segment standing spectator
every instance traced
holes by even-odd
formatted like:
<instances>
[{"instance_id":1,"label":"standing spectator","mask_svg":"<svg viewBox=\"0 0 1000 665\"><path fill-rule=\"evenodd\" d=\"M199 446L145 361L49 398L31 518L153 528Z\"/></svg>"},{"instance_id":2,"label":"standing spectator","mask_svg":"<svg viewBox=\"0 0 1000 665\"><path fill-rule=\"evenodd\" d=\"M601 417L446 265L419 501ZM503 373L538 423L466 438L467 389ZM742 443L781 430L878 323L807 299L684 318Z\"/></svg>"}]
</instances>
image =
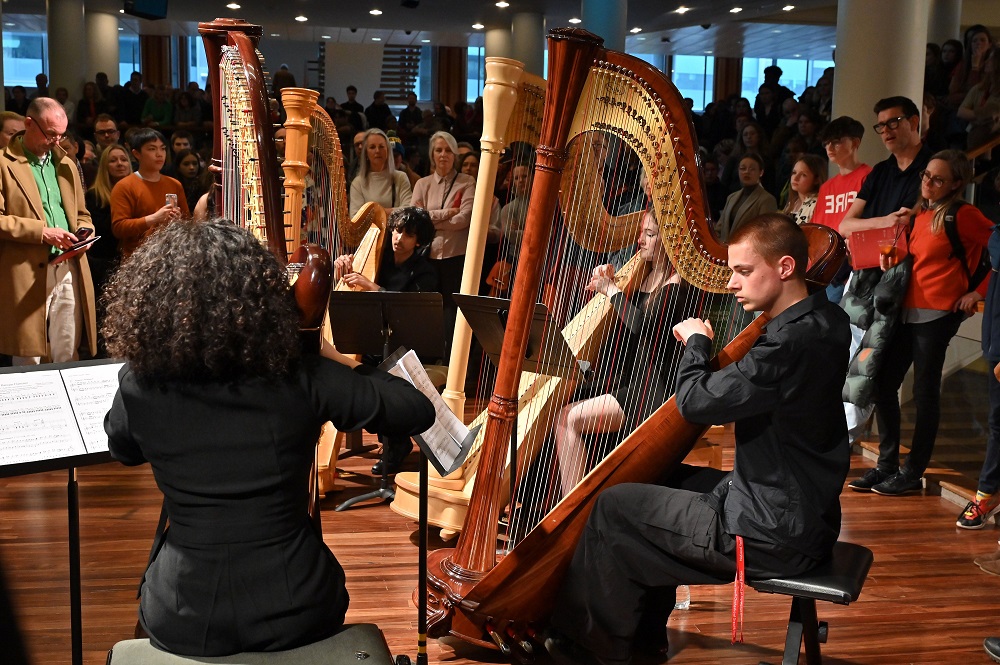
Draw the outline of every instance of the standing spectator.
<instances>
[{"instance_id":1,"label":"standing spectator","mask_svg":"<svg viewBox=\"0 0 1000 665\"><path fill-rule=\"evenodd\" d=\"M946 69L945 63L942 59L942 49L937 44L928 43L926 47L924 82L924 91L929 93L935 97L943 99L947 95L950 82L950 70Z\"/></svg>"},{"instance_id":2,"label":"standing spectator","mask_svg":"<svg viewBox=\"0 0 1000 665\"><path fill-rule=\"evenodd\" d=\"M874 107L877 119L874 129L890 153L889 157L873 167L840 225L840 233L849 240L851 233L861 230L888 228L907 221L920 193L920 175L927 165L931 154L919 139L919 112L912 99L897 96L879 100ZM853 271L842 304L850 316L854 338L851 358L864 358L851 366L845 388L848 426L853 441L857 439L871 415L872 401L882 357L893 329L898 321L907 279L905 262L884 273L878 267ZM898 470L887 466L871 470L848 485L853 489L866 492L892 475ZM875 290L882 283L880 308L875 310ZM859 349L864 336L866 349Z\"/></svg>"},{"instance_id":3,"label":"standing spectator","mask_svg":"<svg viewBox=\"0 0 1000 665\"><path fill-rule=\"evenodd\" d=\"M412 91L407 94L407 106L400 112L398 122L399 133L404 143L407 147L416 145L416 141L411 135L414 129L422 120L422 111L417 105L417 95Z\"/></svg>"},{"instance_id":4,"label":"standing spectator","mask_svg":"<svg viewBox=\"0 0 1000 665\"><path fill-rule=\"evenodd\" d=\"M703 180L707 194L706 202L708 206L712 220L718 220L724 207L728 194L721 182L719 177L720 169L717 161L714 157L710 157L703 161L702 170Z\"/></svg>"},{"instance_id":5,"label":"standing spectator","mask_svg":"<svg viewBox=\"0 0 1000 665\"><path fill-rule=\"evenodd\" d=\"M139 128L129 135L129 140L132 156L137 160L138 170L115 185L111 194L112 228L115 236L119 241L119 249L122 259L127 258L150 233L163 224L190 215L183 187L178 181L160 173L166 159L166 147L163 135L152 128ZM175 201L168 200L168 195L174 195Z\"/></svg>"},{"instance_id":6,"label":"standing spectator","mask_svg":"<svg viewBox=\"0 0 1000 665\"><path fill-rule=\"evenodd\" d=\"M104 100L108 106L108 112L114 112L116 104L116 93L115 88L110 85L108 75L104 72L97 72L95 76L95 85L97 86L100 98Z\"/></svg>"},{"instance_id":7,"label":"standing spectator","mask_svg":"<svg viewBox=\"0 0 1000 665\"><path fill-rule=\"evenodd\" d=\"M354 136L352 144L354 150L345 155L345 159L349 154L350 158L347 168L347 178L348 182L352 183L359 173L361 165L361 159L364 148L364 144L366 136L366 131L359 131Z\"/></svg>"},{"instance_id":8,"label":"standing spectator","mask_svg":"<svg viewBox=\"0 0 1000 665\"><path fill-rule=\"evenodd\" d=\"M764 77L763 85L771 87L774 92L776 101L781 104L786 99L794 97L794 92L780 83L780 79L783 73L780 67L776 65L767 66L763 71Z\"/></svg>"},{"instance_id":9,"label":"standing spectator","mask_svg":"<svg viewBox=\"0 0 1000 665\"><path fill-rule=\"evenodd\" d=\"M197 153L189 148L178 151L174 156L175 177L182 185L189 210L193 210L201 196L207 193L212 186L213 180L209 171L203 167Z\"/></svg>"},{"instance_id":10,"label":"standing spectator","mask_svg":"<svg viewBox=\"0 0 1000 665\"><path fill-rule=\"evenodd\" d=\"M754 115L758 124L763 128L767 138L770 138L779 125L782 119L782 104L776 100L773 87L762 85L759 88L754 107Z\"/></svg>"},{"instance_id":11,"label":"standing spectator","mask_svg":"<svg viewBox=\"0 0 1000 665\"><path fill-rule=\"evenodd\" d=\"M101 237L87 253L91 266L96 299L100 305L100 298L111 272L117 264L118 255L117 244L114 237L112 227L111 197L114 186L132 173L131 161L124 146L116 145L110 147L102 153L97 170L94 185L87 191L85 200L95 228L95 234Z\"/></svg>"},{"instance_id":12,"label":"standing spectator","mask_svg":"<svg viewBox=\"0 0 1000 665\"><path fill-rule=\"evenodd\" d=\"M962 42L956 39L949 39L944 42L941 47L941 58L950 85L950 80L956 73L957 68L962 64L964 57L964 48Z\"/></svg>"},{"instance_id":13,"label":"standing spectator","mask_svg":"<svg viewBox=\"0 0 1000 665\"><path fill-rule=\"evenodd\" d=\"M826 178L827 166L825 161L814 155L804 154L796 161L793 167L789 183L790 196L783 212L791 216L796 223L800 225L811 221L817 203L819 188Z\"/></svg>"},{"instance_id":14,"label":"standing spectator","mask_svg":"<svg viewBox=\"0 0 1000 665\"><path fill-rule=\"evenodd\" d=\"M389 139L381 129L373 128L365 132L360 157L360 166L358 174L351 183L350 196L350 213L352 217L368 202L378 202L389 214L396 208L410 206L412 194L410 183L406 174L395 169L395 160L389 155L390 147Z\"/></svg>"},{"instance_id":15,"label":"standing spectator","mask_svg":"<svg viewBox=\"0 0 1000 665\"><path fill-rule=\"evenodd\" d=\"M951 108L958 108L974 85L978 83L982 77L986 60L993 45L992 35L984 25L973 25L966 32L965 56L960 66L955 69L949 85L948 101Z\"/></svg>"},{"instance_id":16,"label":"standing spectator","mask_svg":"<svg viewBox=\"0 0 1000 665\"><path fill-rule=\"evenodd\" d=\"M411 166L406 160L406 149L402 143L397 141L390 141L393 155L393 159L396 170L405 173L411 186L411 192L413 187L421 176L413 170Z\"/></svg>"},{"instance_id":17,"label":"standing spectator","mask_svg":"<svg viewBox=\"0 0 1000 665\"><path fill-rule=\"evenodd\" d=\"M769 153L769 148L763 127L758 122L750 121L738 134L735 151L731 159L726 162L726 166L722 171L721 180L728 194L738 190L741 186L738 171L738 166L741 158L746 155L752 153L762 157ZM764 166L767 176L762 182L763 186L770 191L773 187L773 177L771 173L771 165L765 162Z\"/></svg>"},{"instance_id":18,"label":"standing spectator","mask_svg":"<svg viewBox=\"0 0 1000 665\"><path fill-rule=\"evenodd\" d=\"M74 117L78 130L86 136L94 136L93 132L95 123L99 115L107 113L107 106L96 84L92 82L86 82L83 87L83 95L76 107L76 112Z\"/></svg>"},{"instance_id":19,"label":"standing spectator","mask_svg":"<svg viewBox=\"0 0 1000 665\"><path fill-rule=\"evenodd\" d=\"M95 137L97 152L103 152L107 147L117 144L120 136L120 132L113 117L105 113L102 113L97 116L93 126L93 133Z\"/></svg>"},{"instance_id":20,"label":"standing spectator","mask_svg":"<svg viewBox=\"0 0 1000 665\"><path fill-rule=\"evenodd\" d=\"M391 129L395 129L396 119L385 99L385 93L381 90L377 90L374 94L372 103L364 112L370 128L376 128L385 132Z\"/></svg>"},{"instance_id":21,"label":"standing spectator","mask_svg":"<svg viewBox=\"0 0 1000 665\"><path fill-rule=\"evenodd\" d=\"M11 88L11 97L6 104L6 110L11 111L23 116L27 115L27 111L30 101L27 97L26 91L23 86L17 85Z\"/></svg>"},{"instance_id":22,"label":"standing spectator","mask_svg":"<svg viewBox=\"0 0 1000 665\"><path fill-rule=\"evenodd\" d=\"M60 147L65 151L67 155L73 162L75 167L78 172L83 191L86 191L87 185L83 167L81 162L81 158L83 154L83 146L81 141L77 135L71 130L67 130L60 141Z\"/></svg>"},{"instance_id":23,"label":"standing spectator","mask_svg":"<svg viewBox=\"0 0 1000 665\"><path fill-rule=\"evenodd\" d=\"M118 119L126 125L141 125L146 103L149 97L142 84L142 74L135 70L131 75L128 83L117 90L116 111Z\"/></svg>"},{"instance_id":24,"label":"standing spectator","mask_svg":"<svg viewBox=\"0 0 1000 665\"><path fill-rule=\"evenodd\" d=\"M799 103L793 98L788 98L781 103L782 113L782 119L778 126L771 137L772 154L770 156L771 159L776 160L790 139L798 133L798 122L801 109Z\"/></svg>"},{"instance_id":25,"label":"standing spectator","mask_svg":"<svg viewBox=\"0 0 1000 665\"><path fill-rule=\"evenodd\" d=\"M14 365L32 365L42 361L63 362L75 360L85 331L90 355L96 354L96 325L93 290L89 265L85 254L55 263L50 261L79 240L75 234L82 228L93 229L77 170L57 143L69 125L64 110L55 100L43 97L33 101L26 110L25 129L11 140L0 159L0 319L0 353L12 355Z\"/></svg>"},{"instance_id":26,"label":"standing spectator","mask_svg":"<svg viewBox=\"0 0 1000 665\"><path fill-rule=\"evenodd\" d=\"M162 85L155 86L155 88L152 96L146 100L142 113L142 120L145 125L152 127L157 127L167 125L171 125L173 121L173 103L169 100L166 88Z\"/></svg>"},{"instance_id":27,"label":"standing spectator","mask_svg":"<svg viewBox=\"0 0 1000 665\"><path fill-rule=\"evenodd\" d=\"M904 297L902 320L887 344L885 357L876 379L876 413L879 435L879 460L875 472L889 476L869 489L876 494L894 496L921 490L923 474L930 460L939 424L941 378L947 347L965 317L972 314L982 296L969 277L976 269L981 253L986 247L994 225L974 206L961 204L964 189L972 179L972 167L966 154L952 149L935 154L921 173L920 195L914 208L915 217L910 223L908 251L912 259L911 277ZM900 467L900 411L898 391L911 364L914 371L913 396L916 407L916 417L909 455ZM965 254L957 254L951 237L956 231ZM883 267L891 266L883 256ZM945 228L950 222L955 229Z\"/></svg>"},{"instance_id":28,"label":"standing spectator","mask_svg":"<svg viewBox=\"0 0 1000 665\"><path fill-rule=\"evenodd\" d=\"M178 155L181 151L190 151L194 149L194 140L191 132L184 130L176 130L170 137L170 142L167 161L160 173L176 178L176 167Z\"/></svg>"},{"instance_id":29,"label":"standing spectator","mask_svg":"<svg viewBox=\"0 0 1000 665\"><path fill-rule=\"evenodd\" d=\"M729 195L724 208L717 223L720 238L723 242L727 242L732 233L744 222L765 213L777 210L776 199L759 184L765 169L763 158L753 152L742 157L738 163L738 170L741 189Z\"/></svg>"},{"instance_id":30,"label":"standing spectator","mask_svg":"<svg viewBox=\"0 0 1000 665\"><path fill-rule=\"evenodd\" d=\"M55 92L54 98L63 106L68 118L75 118L75 103L69 99L69 94L67 88L63 87L58 87Z\"/></svg>"},{"instance_id":31,"label":"standing spectator","mask_svg":"<svg viewBox=\"0 0 1000 665\"><path fill-rule=\"evenodd\" d=\"M174 125L177 129L190 131L202 128L202 114L200 105L196 103L190 92L185 91L180 93L173 111L173 119Z\"/></svg>"},{"instance_id":32,"label":"standing spectator","mask_svg":"<svg viewBox=\"0 0 1000 665\"><path fill-rule=\"evenodd\" d=\"M967 145L970 150L986 142L1000 129L1000 48L992 48L987 57L983 69L983 75L980 81L970 89L957 111L958 118L969 123L967 130L968 134Z\"/></svg>"},{"instance_id":33,"label":"standing spectator","mask_svg":"<svg viewBox=\"0 0 1000 665\"><path fill-rule=\"evenodd\" d=\"M0 150L5 149L11 140L16 134L25 130L25 120L23 116L11 111L5 111L0 114Z\"/></svg>"},{"instance_id":34,"label":"standing spectator","mask_svg":"<svg viewBox=\"0 0 1000 665\"><path fill-rule=\"evenodd\" d=\"M50 97L48 85L48 80L47 75L43 73L38 73L35 78L36 84L36 89L35 94L31 97L34 99L41 97Z\"/></svg>"},{"instance_id":35,"label":"standing spectator","mask_svg":"<svg viewBox=\"0 0 1000 665\"><path fill-rule=\"evenodd\" d=\"M348 85L346 89L347 101L341 104L341 108L348 112L351 123L354 127L356 132L363 130L366 122L363 105L356 101L357 89L354 85Z\"/></svg>"},{"instance_id":36,"label":"standing spectator","mask_svg":"<svg viewBox=\"0 0 1000 665\"><path fill-rule=\"evenodd\" d=\"M296 87L296 80L289 68L287 64L281 64L277 71L276 70L272 78L272 96L280 102L281 98L281 89L289 87Z\"/></svg>"},{"instance_id":37,"label":"standing spectator","mask_svg":"<svg viewBox=\"0 0 1000 665\"><path fill-rule=\"evenodd\" d=\"M475 190L475 181L469 176L459 173L455 170L457 143L452 135L446 132L437 132L430 138L430 150L433 167L432 174L418 181L413 190L412 204L426 209L430 214L437 233L432 242L429 257L437 272L444 303L446 343L450 346L457 310L451 295L460 290Z\"/></svg>"}]
</instances>

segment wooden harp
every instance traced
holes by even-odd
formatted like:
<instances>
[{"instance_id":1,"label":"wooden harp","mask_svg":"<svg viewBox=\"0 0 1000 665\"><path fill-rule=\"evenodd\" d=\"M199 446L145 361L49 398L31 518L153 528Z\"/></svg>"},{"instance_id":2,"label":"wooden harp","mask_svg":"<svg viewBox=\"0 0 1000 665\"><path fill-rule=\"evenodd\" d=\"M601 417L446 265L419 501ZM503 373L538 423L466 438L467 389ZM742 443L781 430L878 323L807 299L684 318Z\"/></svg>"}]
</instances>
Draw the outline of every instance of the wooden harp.
<instances>
[{"instance_id":1,"label":"wooden harp","mask_svg":"<svg viewBox=\"0 0 1000 665\"><path fill-rule=\"evenodd\" d=\"M588 142L598 131L630 147L638 157L650 182L646 212L654 218L659 239L672 264L688 286L674 293L671 315L720 316L713 294L723 294L728 277L725 246L716 239L704 202L695 137L680 96L662 73L636 58L602 49L600 38L576 28L550 31L547 101L527 219L496 385L490 402L476 476L462 530L454 549L434 551L429 562L429 634L438 637L450 634L479 645L510 651L507 637L524 641L550 616L553 600L597 494L621 482L654 482L681 460L705 428L683 421L672 396L645 418L522 536L511 542L498 540L498 522L510 498L506 492L509 440L514 421L526 426L523 364L534 306L542 293L550 257L549 238L578 235L563 169L575 151L567 144L571 135ZM563 308L572 313L563 336L578 340L574 352L597 354L590 333L601 328L611 307L601 295L578 307L574 303ZM743 356L759 335L765 321L732 316L715 363L720 367ZM581 252L611 249L632 231L616 229L622 215L600 213L583 222L590 235L575 242ZM827 272L843 259L843 243L828 230L809 228L812 262ZM563 403L573 388L552 376L528 379L546 384L547 402ZM544 423L529 444L519 446L518 467L529 467L544 438ZM644 274L633 256L618 273L625 292ZM582 100L574 110L564 100ZM603 160L590 164L598 170L608 164ZM575 154L588 155L586 143ZM592 182L593 169L583 182ZM497 548L506 551L498 561Z\"/></svg>"}]
</instances>

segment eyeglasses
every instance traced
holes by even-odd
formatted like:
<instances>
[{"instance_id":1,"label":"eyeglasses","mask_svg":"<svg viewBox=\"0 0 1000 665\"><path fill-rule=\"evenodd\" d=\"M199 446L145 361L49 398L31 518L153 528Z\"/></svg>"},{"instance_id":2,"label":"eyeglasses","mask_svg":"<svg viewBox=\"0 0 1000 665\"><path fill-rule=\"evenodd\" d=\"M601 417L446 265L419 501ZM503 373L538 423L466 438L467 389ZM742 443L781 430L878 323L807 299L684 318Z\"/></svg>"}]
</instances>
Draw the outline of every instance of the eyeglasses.
<instances>
[{"instance_id":1,"label":"eyeglasses","mask_svg":"<svg viewBox=\"0 0 1000 665\"><path fill-rule=\"evenodd\" d=\"M30 116L25 117L33 122L32 123L45 138L48 143L58 143L64 136L64 134L44 129L34 117Z\"/></svg>"},{"instance_id":2,"label":"eyeglasses","mask_svg":"<svg viewBox=\"0 0 1000 665\"><path fill-rule=\"evenodd\" d=\"M932 175L928 170L922 170L919 174L922 180L928 181L936 187L942 187L946 184L952 182L952 180Z\"/></svg>"},{"instance_id":3,"label":"eyeglasses","mask_svg":"<svg viewBox=\"0 0 1000 665\"><path fill-rule=\"evenodd\" d=\"M110 128L112 129L107 129L95 130L95 135L108 136L114 135L119 133L119 130L115 128Z\"/></svg>"},{"instance_id":4,"label":"eyeglasses","mask_svg":"<svg viewBox=\"0 0 1000 665\"><path fill-rule=\"evenodd\" d=\"M905 115L892 118L884 122L878 123L872 126L876 133L880 135L883 134L886 129L893 130L897 129L901 122L906 119Z\"/></svg>"}]
</instances>

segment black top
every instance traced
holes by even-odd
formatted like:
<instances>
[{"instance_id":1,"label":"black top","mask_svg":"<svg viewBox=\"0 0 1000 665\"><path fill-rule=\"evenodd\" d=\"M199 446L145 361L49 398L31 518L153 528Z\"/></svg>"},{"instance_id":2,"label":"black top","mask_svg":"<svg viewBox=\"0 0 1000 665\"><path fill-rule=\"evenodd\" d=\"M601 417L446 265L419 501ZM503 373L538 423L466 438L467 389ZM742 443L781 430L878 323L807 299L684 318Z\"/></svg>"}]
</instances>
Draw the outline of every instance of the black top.
<instances>
[{"instance_id":1,"label":"black top","mask_svg":"<svg viewBox=\"0 0 1000 665\"><path fill-rule=\"evenodd\" d=\"M716 372L710 370L711 340L702 335L690 336L678 373L676 397L680 414L692 423L717 424L735 421L735 459L733 472L709 494L703 496L721 516L727 533L785 546L820 561L828 555L839 534L841 514L839 496L849 468L850 452L841 392L847 370L851 337L847 313L827 300L822 290L786 309L766 325L766 329L744 358Z\"/></svg>"},{"instance_id":2,"label":"black top","mask_svg":"<svg viewBox=\"0 0 1000 665\"><path fill-rule=\"evenodd\" d=\"M900 170L896 157L892 155L875 165L864 181L856 197L866 202L861 218L881 217L897 211L902 207L911 208L915 205L920 191L920 180L919 173L926 168L932 154L927 145L923 145L911 164L904 170Z\"/></svg>"},{"instance_id":3,"label":"black top","mask_svg":"<svg viewBox=\"0 0 1000 665\"><path fill-rule=\"evenodd\" d=\"M101 206L93 189L88 189L85 194L85 204L91 216L95 229L95 234L100 237L88 251L88 258L97 258L109 261L116 259L118 255L117 241L112 232L112 224L110 204Z\"/></svg>"},{"instance_id":4,"label":"black top","mask_svg":"<svg viewBox=\"0 0 1000 665\"><path fill-rule=\"evenodd\" d=\"M386 249L383 255L377 277L377 283L384 291L405 292L436 292L439 288L437 272L421 252L416 251L405 261L397 266L394 261L391 243L385 242Z\"/></svg>"},{"instance_id":5,"label":"black top","mask_svg":"<svg viewBox=\"0 0 1000 665\"><path fill-rule=\"evenodd\" d=\"M170 521L163 544L147 570L141 589L140 621L154 644L171 652L194 656L225 655L239 652L285 650L326 638L342 624L348 601L343 570L307 518L309 473L322 423L330 420L341 432L361 429L405 435L427 430L435 416L430 402L406 382L364 365L353 370L323 358L308 355L293 374L284 380L251 379L235 384L169 384L164 387L147 387L126 367L122 370L119 390L105 419L111 455L126 465L150 463Z\"/></svg>"}]
</instances>

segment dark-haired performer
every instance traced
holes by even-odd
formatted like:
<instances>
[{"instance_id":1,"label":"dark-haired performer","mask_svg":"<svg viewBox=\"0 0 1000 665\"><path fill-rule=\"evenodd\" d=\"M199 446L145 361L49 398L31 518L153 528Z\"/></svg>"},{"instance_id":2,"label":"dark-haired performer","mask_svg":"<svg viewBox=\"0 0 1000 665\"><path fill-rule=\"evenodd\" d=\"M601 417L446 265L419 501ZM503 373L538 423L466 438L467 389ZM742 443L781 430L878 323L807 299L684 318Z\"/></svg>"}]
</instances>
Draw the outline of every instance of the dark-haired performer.
<instances>
[{"instance_id":1,"label":"dark-haired performer","mask_svg":"<svg viewBox=\"0 0 1000 665\"><path fill-rule=\"evenodd\" d=\"M849 467L846 423L840 395L847 368L850 334L846 313L826 300L824 290L809 296L804 279L808 248L804 234L785 215L767 214L743 223L730 238L729 265L733 273L727 286L747 311L760 312L770 318L764 332L744 358L716 372L709 367L713 333L709 322L691 318L674 326L674 335L686 345L678 373L676 397L679 411L688 421L710 425L735 421L735 467L729 475L715 469L682 466L668 481L667 487L626 483L604 491L597 501L561 589L552 623L555 634L545 643L565 663L631 663L633 644L665 650L665 622L673 606L677 584L723 584L734 580L738 538L744 542L747 578L800 574L826 559L841 530L839 495Z\"/></svg>"},{"instance_id":2,"label":"dark-haired performer","mask_svg":"<svg viewBox=\"0 0 1000 665\"><path fill-rule=\"evenodd\" d=\"M224 220L204 223L178 222L165 225L128 258L110 282L104 332L110 356L128 360L120 375L121 385L105 421L112 456L128 466L150 462L158 488L162 490L170 525L145 574L141 589L139 621L157 647L188 656L221 656L239 652L285 650L326 638L342 625L348 603L343 570L307 518L309 472L322 423L330 421L343 431L361 428L403 436L426 430L435 414L429 401L404 381L345 359L330 348L322 356L300 355L297 328L298 316L285 273L274 256L247 232Z\"/></svg>"}]
</instances>

